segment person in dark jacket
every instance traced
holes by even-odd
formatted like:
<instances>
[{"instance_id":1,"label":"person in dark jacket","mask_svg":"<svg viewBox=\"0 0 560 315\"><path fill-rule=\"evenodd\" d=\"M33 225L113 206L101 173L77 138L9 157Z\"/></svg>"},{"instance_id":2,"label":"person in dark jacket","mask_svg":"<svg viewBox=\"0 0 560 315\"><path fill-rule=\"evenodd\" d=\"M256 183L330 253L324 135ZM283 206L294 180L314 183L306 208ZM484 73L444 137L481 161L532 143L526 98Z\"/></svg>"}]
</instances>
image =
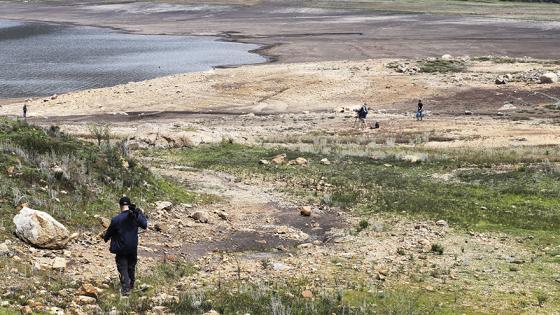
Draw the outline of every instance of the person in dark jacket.
<instances>
[{"instance_id":1,"label":"person in dark jacket","mask_svg":"<svg viewBox=\"0 0 560 315\"><path fill-rule=\"evenodd\" d=\"M423 108L424 106L421 100L418 101L416 116L416 119L419 120L423 120L424 112L423 113L424 109Z\"/></svg>"},{"instance_id":2,"label":"person in dark jacket","mask_svg":"<svg viewBox=\"0 0 560 315\"><path fill-rule=\"evenodd\" d=\"M28 109L27 104L24 104L23 109L23 118L26 119L27 117L27 113Z\"/></svg>"},{"instance_id":3,"label":"person in dark jacket","mask_svg":"<svg viewBox=\"0 0 560 315\"><path fill-rule=\"evenodd\" d=\"M116 254L115 260L120 277L121 287L121 292L123 296L128 296L130 292L134 287L135 277L135 270L137 262L138 234L138 228L147 229L147 220L142 211L134 206L128 197L122 197L119 202L121 213L112 218L110 225L104 235L105 242L111 240L110 247L110 252Z\"/></svg>"}]
</instances>

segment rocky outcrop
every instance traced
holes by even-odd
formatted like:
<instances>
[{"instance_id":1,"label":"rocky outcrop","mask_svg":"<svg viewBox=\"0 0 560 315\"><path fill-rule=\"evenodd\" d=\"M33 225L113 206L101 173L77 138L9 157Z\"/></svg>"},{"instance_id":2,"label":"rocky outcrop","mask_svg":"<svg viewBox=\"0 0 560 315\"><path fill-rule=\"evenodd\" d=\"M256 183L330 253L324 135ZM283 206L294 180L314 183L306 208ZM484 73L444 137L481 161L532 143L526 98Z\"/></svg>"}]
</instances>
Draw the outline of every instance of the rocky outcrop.
<instances>
[{"instance_id":1,"label":"rocky outcrop","mask_svg":"<svg viewBox=\"0 0 560 315\"><path fill-rule=\"evenodd\" d=\"M13 221L16 227L15 234L22 240L32 245L40 248L55 249L65 248L70 239L70 235L66 227L57 221L47 213L26 207L25 207L14 217Z\"/></svg>"}]
</instances>

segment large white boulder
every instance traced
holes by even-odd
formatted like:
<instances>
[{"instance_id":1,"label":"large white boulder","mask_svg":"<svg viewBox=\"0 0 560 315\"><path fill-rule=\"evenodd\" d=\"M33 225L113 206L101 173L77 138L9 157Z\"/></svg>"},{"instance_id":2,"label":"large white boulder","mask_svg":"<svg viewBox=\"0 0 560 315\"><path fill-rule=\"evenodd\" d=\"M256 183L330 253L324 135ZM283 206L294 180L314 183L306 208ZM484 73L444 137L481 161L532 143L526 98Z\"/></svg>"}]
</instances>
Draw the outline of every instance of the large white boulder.
<instances>
[{"instance_id":1,"label":"large white boulder","mask_svg":"<svg viewBox=\"0 0 560 315\"><path fill-rule=\"evenodd\" d=\"M26 207L25 207L12 219L16 227L15 233L20 239L33 245L40 248L55 249L65 248L70 239L70 235L66 227L57 221L47 213Z\"/></svg>"}]
</instances>

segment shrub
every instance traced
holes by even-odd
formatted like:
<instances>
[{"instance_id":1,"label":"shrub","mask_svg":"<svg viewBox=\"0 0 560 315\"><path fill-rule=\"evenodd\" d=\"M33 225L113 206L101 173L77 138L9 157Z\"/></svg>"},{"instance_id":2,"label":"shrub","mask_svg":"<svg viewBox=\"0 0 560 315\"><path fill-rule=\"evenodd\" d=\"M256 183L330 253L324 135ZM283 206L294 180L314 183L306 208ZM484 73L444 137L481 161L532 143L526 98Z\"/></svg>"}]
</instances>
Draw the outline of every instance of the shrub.
<instances>
[{"instance_id":1,"label":"shrub","mask_svg":"<svg viewBox=\"0 0 560 315\"><path fill-rule=\"evenodd\" d=\"M438 254L438 255L442 255L444 253L444 249L443 245L437 243L433 243L435 244L432 244L431 249L432 252Z\"/></svg>"},{"instance_id":2,"label":"shrub","mask_svg":"<svg viewBox=\"0 0 560 315\"><path fill-rule=\"evenodd\" d=\"M369 227L369 223L366 219L362 219L358 224L357 231L358 233L368 228Z\"/></svg>"}]
</instances>

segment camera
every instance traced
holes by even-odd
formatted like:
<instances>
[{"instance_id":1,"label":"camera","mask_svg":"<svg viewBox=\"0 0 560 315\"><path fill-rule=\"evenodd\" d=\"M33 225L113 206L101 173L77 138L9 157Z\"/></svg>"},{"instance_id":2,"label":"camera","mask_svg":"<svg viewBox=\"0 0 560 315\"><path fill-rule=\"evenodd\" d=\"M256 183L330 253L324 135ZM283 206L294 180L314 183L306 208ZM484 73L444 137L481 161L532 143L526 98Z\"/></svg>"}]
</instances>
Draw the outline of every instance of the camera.
<instances>
[{"instance_id":1,"label":"camera","mask_svg":"<svg viewBox=\"0 0 560 315\"><path fill-rule=\"evenodd\" d=\"M129 206L129 210L128 210L130 215L132 215L137 216L140 210L141 209L137 208L135 204L130 204Z\"/></svg>"}]
</instances>

